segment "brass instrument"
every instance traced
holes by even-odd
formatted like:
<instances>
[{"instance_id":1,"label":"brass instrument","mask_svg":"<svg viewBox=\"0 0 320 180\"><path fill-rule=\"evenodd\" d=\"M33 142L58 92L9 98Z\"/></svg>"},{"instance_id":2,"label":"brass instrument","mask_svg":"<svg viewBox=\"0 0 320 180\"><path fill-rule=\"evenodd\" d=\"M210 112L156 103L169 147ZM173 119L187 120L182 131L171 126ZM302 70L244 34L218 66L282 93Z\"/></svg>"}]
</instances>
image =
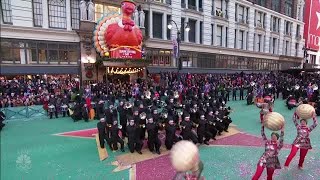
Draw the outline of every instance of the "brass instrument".
<instances>
[{"instance_id":1,"label":"brass instrument","mask_svg":"<svg viewBox=\"0 0 320 180\"><path fill-rule=\"evenodd\" d=\"M146 91L145 94L146 99L151 99L151 92L150 91Z\"/></svg>"},{"instance_id":2,"label":"brass instrument","mask_svg":"<svg viewBox=\"0 0 320 180\"><path fill-rule=\"evenodd\" d=\"M166 102L164 101L162 101L161 100L160 105L162 108L167 106Z\"/></svg>"},{"instance_id":3,"label":"brass instrument","mask_svg":"<svg viewBox=\"0 0 320 180\"><path fill-rule=\"evenodd\" d=\"M143 112L139 115L140 119L144 120L145 118L146 120L146 114L147 113Z\"/></svg>"},{"instance_id":4,"label":"brass instrument","mask_svg":"<svg viewBox=\"0 0 320 180\"><path fill-rule=\"evenodd\" d=\"M125 109L128 109L132 108L133 104L129 102L126 102L124 106Z\"/></svg>"},{"instance_id":5,"label":"brass instrument","mask_svg":"<svg viewBox=\"0 0 320 180\"><path fill-rule=\"evenodd\" d=\"M317 84L313 84L312 87L314 91L317 91L318 89L318 85Z\"/></svg>"},{"instance_id":6,"label":"brass instrument","mask_svg":"<svg viewBox=\"0 0 320 180\"><path fill-rule=\"evenodd\" d=\"M162 112L161 115L162 118L167 119L168 117L168 112L164 111L166 112Z\"/></svg>"},{"instance_id":7,"label":"brass instrument","mask_svg":"<svg viewBox=\"0 0 320 180\"><path fill-rule=\"evenodd\" d=\"M299 90L300 89L300 85L296 84L295 86L295 90Z\"/></svg>"},{"instance_id":8,"label":"brass instrument","mask_svg":"<svg viewBox=\"0 0 320 180\"><path fill-rule=\"evenodd\" d=\"M179 93L180 92L176 91L174 93L174 98L177 99L179 98Z\"/></svg>"}]
</instances>

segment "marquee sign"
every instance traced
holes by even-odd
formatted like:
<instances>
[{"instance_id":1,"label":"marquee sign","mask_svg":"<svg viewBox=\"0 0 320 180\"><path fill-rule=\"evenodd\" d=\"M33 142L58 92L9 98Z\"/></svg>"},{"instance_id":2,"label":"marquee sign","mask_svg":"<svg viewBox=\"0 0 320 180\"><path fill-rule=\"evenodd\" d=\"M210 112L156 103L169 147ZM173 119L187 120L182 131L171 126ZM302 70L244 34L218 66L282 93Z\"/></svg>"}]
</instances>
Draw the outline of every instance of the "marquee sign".
<instances>
[{"instance_id":1,"label":"marquee sign","mask_svg":"<svg viewBox=\"0 0 320 180\"><path fill-rule=\"evenodd\" d=\"M111 50L110 51L110 57L113 58L117 58L134 59L141 59L142 55L140 50L138 49L133 48L129 46L124 46L116 48L115 48Z\"/></svg>"},{"instance_id":2,"label":"marquee sign","mask_svg":"<svg viewBox=\"0 0 320 180\"><path fill-rule=\"evenodd\" d=\"M317 51L319 50L320 42L320 0L306 0L305 12L304 23L305 21L304 33L304 37L306 41L306 46L307 48L312 50Z\"/></svg>"}]
</instances>

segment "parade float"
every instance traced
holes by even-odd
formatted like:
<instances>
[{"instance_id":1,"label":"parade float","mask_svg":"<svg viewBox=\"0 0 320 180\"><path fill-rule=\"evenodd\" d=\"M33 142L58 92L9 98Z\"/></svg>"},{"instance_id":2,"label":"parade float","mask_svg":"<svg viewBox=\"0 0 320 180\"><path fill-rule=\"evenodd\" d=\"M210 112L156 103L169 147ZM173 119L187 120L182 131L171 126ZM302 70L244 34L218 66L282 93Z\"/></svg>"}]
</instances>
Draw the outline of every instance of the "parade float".
<instances>
[{"instance_id":1,"label":"parade float","mask_svg":"<svg viewBox=\"0 0 320 180\"><path fill-rule=\"evenodd\" d=\"M145 68L148 64L146 59L143 58L144 49L143 46L143 33L140 28L142 23L137 24L137 19L134 20L132 19L133 13L137 12L136 3L132 0L124 0L121 4L121 15L116 15L103 17L98 21L94 31L93 38L94 46L100 57L96 59L102 60L108 75L119 74L129 74L131 79L140 78L144 76ZM144 20L144 16L137 17L140 21Z\"/></svg>"}]
</instances>

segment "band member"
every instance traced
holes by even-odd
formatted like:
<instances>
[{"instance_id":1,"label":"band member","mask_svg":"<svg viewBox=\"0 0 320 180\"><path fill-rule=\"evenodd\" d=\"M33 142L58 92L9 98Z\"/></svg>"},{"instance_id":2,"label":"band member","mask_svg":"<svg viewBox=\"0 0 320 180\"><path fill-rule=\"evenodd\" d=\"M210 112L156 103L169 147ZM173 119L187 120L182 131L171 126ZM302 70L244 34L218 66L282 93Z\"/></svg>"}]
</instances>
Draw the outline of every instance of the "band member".
<instances>
[{"instance_id":1,"label":"band member","mask_svg":"<svg viewBox=\"0 0 320 180\"><path fill-rule=\"evenodd\" d=\"M160 155L160 150L161 142L158 137L158 132L159 128L157 124L153 121L153 119L152 115L148 115L147 118L148 122L146 126L146 127L148 134L148 147L151 152L154 153L154 152Z\"/></svg>"},{"instance_id":2,"label":"band member","mask_svg":"<svg viewBox=\"0 0 320 180\"><path fill-rule=\"evenodd\" d=\"M122 138L125 138L127 136L126 133L127 117L126 118L127 111L124 107L124 105L123 101L120 101L119 106L117 108L118 113L119 111L120 125L123 127L121 128L122 134Z\"/></svg>"},{"instance_id":3,"label":"band member","mask_svg":"<svg viewBox=\"0 0 320 180\"><path fill-rule=\"evenodd\" d=\"M247 100L247 105L251 105L254 104L254 100L253 102L254 97L253 93L251 93L249 92L246 98Z\"/></svg>"},{"instance_id":4,"label":"band member","mask_svg":"<svg viewBox=\"0 0 320 180\"><path fill-rule=\"evenodd\" d=\"M221 135L224 130L225 132L225 127L223 121L220 117L221 117L219 111L215 111L214 118L214 120L215 126L218 131L218 135Z\"/></svg>"},{"instance_id":5,"label":"band member","mask_svg":"<svg viewBox=\"0 0 320 180\"><path fill-rule=\"evenodd\" d=\"M86 103L85 105L84 103L82 110L82 118L86 121L84 122L88 122L89 116L89 110Z\"/></svg>"},{"instance_id":6,"label":"band member","mask_svg":"<svg viewBox=\"0 0 320 180\"><path fill-rule=\"evenodd\" d=\"M110 129L111 144L111 148L113 148L110 150L117 150L118 148L118 143L120 143L121 147L121 151L124 152L124 142L119 135L119 132L122 128L122 126L119 127L118 125L118 121L114 117L113 124Z\"/></svg>"},{"instance_id":7,"label":"band member","mask_svg":"<svg viewBox=\"0 0 320 180\"><path fill-rule=\"evenodd\" d=\"M241 85L240 90L240 100L244 100L244 89L243 85Z\"/></svg>"},{"instance_id":8,"label":"band member","mask_svg":"<svg viewBox=\"0 0 320 180\"><path fill-rule=\"evenodd\" d=\"M99 122L97 123L97 127L99 136L100 146L101 148L105 148L105 141L107 141L107 142L110 147L110 149L112 149L109 137L109 134L107 134L106 129L106 123L104 118L101 118Z\"/></svg>"},{"instance_id":9,"label":"band member","mask_svg":"<svg viewBox=\"0 0 320 180\"><path fill-rule=\"evenodd\" d=\"M50 118L51 120L53 116L53 113L55 113L55 117L58 118L58 114L57 103L57 99L53 94L50 96L49 103L49 107L48 105Z\"/></svg>"},{"instance_id":10,"label":"band member","mask_svg":"<svg viewBox=\"0 0 320 180\"><path fill-rule=\"evenodd\" d=\"M73 108L73 115L72 113L71 117L74 121L75 122L82 119L81 106L82 105L78 103L77 102Z\"/></svg>"},{"instance_id":11,"label":"band member","mask_svg":"<svg viewBox=\"0 0 320 180\"><path fill-rule=\"evenodd\" d=\"M192 140L194 144L197 144L198 143L197 136L192 132L193 124L190 120L190 115L187 113L183 114L185 115L184 119L180 124L182 130L181 134L183 138L183 140Z\"/></svg>"},{"instance_id":12,"label":"band member","mask_svg":"<svg viewBox=\"0 0 320 180\"><path fill-rule=\"evenodd\" d=\"M205 118L204 112L200 112L200 118L199 122L197 129L198 142L201 144L204 143L207 145L209 145L209 141L212 136L212 135L209 131L207 121ZM205 136L205 140L203 142L203 140Z\"/></svg>"},{"instance_id":13,"label":"band member","mask_svg":"<svg viewBox=\"0 0 320 180\"><path fill-rule=\"evenodd\" d=\"M173 144L177 142L178 140L177 136L176 135L176 126L174 125L174 121L172 116L168 116L168 124L165 128L166 135L165 144L166 147L169 151L172 148Z\"/></svg>"},{"instance_id":14,"label":"band member","mask_svg":"<svg viewBox=\"0 0 320 180\"><path fill-rule=\"evenodd\" d=\"M102 119L100 118L104 117L104 112L105 114L104 109L104 101L100 100L99 102L98 100L98 103L96 107L96 115L97 119Z\"/></svg>"},{"instance_id":15,"label":"band member","mask_svg":"<svg viewBox=\"0 0 320 180\"><path fill-rule=\"evenodd\" d=\"M309 149L313 149L312 148L309 136L311 131L317 126L317 120L315 116L315 114L313 114L313 126L312 124L309 128L307 125L307 120L303 119L300 120L300 125L297 120L299 119L298 115L295 113L293 117L293 120L295 125L297 129L297 136L292 145L292 148L290 153L285 163L285 167L288 168L290 163L295 155L300 148L300 157L298 166L300 170L301 168L302 170L304 161Z\"/></svg>"},{"instance_id":16,"label":"band member","mask_svg":"<svg viewBox=\"0 0 320 180\"><path fill-rule=\"evenodd\" d=\"M272 180L273 174L274 173L275 169L281 169L280 160L279 162L278 156L279 152L283 146L284 128L282 126L281 131L280 138L278 133L273 132L271 135L271 140L267 140L264 130L264 125L262 124L261 130L261 134L263 139L265 142L265 151L262 156L261 156L257 165L256 173L255 174L252 179L253 180L258 180L260 177L265 167L267 168L267 180Z\"/></svg>"},{"instance_id":17,"label":"band member","mask_svg":"<svg viewBox=\"0 0 320 180\"><path fill-rule=\"evenodd\" d=\"M237 86L234 86L232 89L232 100L237 100Z\"/></svg>"},{"instance_id":18,"label":"band member","mask_svg":"<svg viewBox=\"0 0 320 180\"><path fill-rule=\"evenodd\" d=\"M3 123L6 117L5 115L1 110L0 113L0 132L5 125L4 123Z\"/></svg>"},{"instance_id":19,"label":"band member","mask_svg":"<svg viewBox=\"0 0 320 180\"><path fill-rule=\"evenodd\" d=\"M213 108L208 108L208 113L206 117L206 118L208 122L208 132L211 133L212 136L210 137L215 140L217 139L215 138L218 133L218 131L216 127L216 124L212 109Z\"/></svg>"},{"instance_id":20,"label":"band member","mask_svg":"<svg viewBox=\"0 0 320 180\"><path fill-rule=\"evenodd\" d=\"M142 154L141 150L142 148L143 143L142 142L140 139L140 135L137 130L137 125L136 127L135 122L132 116L128 118L129 122L129 126L128 124L127 128L128 142L128 147L131 153L132 153L136 150L139 154Z\"/></svg>"}]
</instances>

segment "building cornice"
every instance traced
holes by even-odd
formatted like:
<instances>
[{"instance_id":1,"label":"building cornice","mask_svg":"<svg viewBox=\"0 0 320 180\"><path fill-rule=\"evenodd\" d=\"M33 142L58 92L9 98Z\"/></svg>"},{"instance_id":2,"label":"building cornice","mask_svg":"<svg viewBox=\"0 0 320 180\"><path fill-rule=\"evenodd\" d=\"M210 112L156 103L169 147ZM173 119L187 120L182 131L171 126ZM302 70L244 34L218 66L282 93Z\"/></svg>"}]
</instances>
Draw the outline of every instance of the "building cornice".
<instances>
[{"instance_id":1,"label":"building cornice","mask_svg":"<svg viewBox=\"0 0 320 180\"><path fill-rule=\"evenodd\" d=\"M274 16L281 17L279 18L290 20L290 21L304 25L304 22L288 16L272 10L254 3L244 0L239 0L235 1L235 2L244 6L246 6L250 8L254 8L256 10L266 13L272 14Z\"/></svg>"},{"instance_id":2,"label":"building cornice","mask_svg":"<svg viewBox=\"0 0 320 180\"><path fill-rule=\"evenodd\" d=\"M51 41L74 42L80 42L80 39L76 31L69 31L62 29L48 29L37 27L22 27L2 24L1 27L1 38L5 38L24 39L40 40Z\"/></svg>"}]
</instances>

